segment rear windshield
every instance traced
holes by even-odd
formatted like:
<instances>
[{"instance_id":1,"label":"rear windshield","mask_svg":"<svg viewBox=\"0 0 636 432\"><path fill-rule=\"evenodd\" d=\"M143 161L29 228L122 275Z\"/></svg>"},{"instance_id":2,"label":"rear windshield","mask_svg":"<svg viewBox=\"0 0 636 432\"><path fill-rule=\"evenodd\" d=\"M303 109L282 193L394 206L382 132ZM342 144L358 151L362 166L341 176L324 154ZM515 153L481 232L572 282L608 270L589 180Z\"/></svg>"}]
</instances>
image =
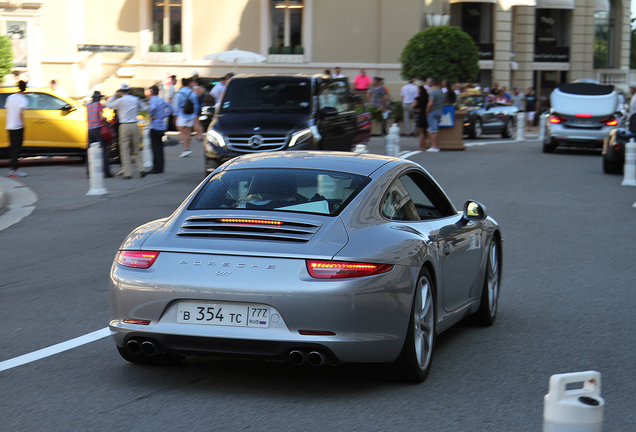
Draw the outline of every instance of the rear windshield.
<instances>
[{"instance_id":1,"label":"rear windshield","mask_svg":"<svg viewBox=\"0 0 636 432\"><path fill-rule=\"evenodd\" d=\"M238 169L221 172L213 176L197 195L189 207L190 210L239 209L249 209L274 211L285 211L335 216L341 212L345 207L364 187L370 181L368 177L349 173L319 170L297 169Z\"/></svg>"},{"instance_id":2,"label":"rear windshield","mask_svg":"<svg viewBox=\"0 0 636 432\"><path fill-rule=\"evenodd\" d=\"M311 82L307 79L294 79L286 80L265 78L256 78L236 79L232 80L225 91L221 111L273 111L296 112L309 112L311 103Z\"/></svg>"}]
</instances>

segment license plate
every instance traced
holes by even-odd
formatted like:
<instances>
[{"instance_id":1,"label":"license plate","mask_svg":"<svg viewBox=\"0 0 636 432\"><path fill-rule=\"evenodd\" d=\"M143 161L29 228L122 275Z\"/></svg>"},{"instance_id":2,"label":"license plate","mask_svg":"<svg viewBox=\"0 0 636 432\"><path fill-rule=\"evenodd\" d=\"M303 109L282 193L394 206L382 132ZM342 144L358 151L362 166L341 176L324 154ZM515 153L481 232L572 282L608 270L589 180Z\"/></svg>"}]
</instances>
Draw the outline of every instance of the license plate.
<instances>
[{"instance_id":1,"label":"license plate","mask_svg":"<svg viewBox=\"0 0 636 432\"><path fill-rule=\"evenodd\" d=\"M222 326L235 326L267 328L269 323L269 308L262 305L249 305L226 303L181 302L178 306L177 323L217 325Z\"/></svg>"},{"instance_id":2,"label":"license plate","mask_svg":"<svg viewBox=\"0 0 636 432\"><path fill-rule=\"evenodd\" d=\"M575 124L590 125L593 123L591 120L575 120Z\"/></svg>"}]
</instances>

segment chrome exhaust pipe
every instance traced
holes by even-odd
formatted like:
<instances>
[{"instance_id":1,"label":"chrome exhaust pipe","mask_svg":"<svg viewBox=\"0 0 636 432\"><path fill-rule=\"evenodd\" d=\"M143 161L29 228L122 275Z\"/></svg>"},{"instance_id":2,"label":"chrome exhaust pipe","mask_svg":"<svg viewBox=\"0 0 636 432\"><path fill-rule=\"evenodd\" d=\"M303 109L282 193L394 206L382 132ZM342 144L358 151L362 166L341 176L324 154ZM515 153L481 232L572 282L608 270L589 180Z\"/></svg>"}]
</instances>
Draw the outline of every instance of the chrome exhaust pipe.
<instances>
[{"instance_id":1,"label":"chrome exhaust pipe","mask_svg":"<svg viewBox=\"0 0 636 432\"><path fill-rule=\"evenodd\" d=\"M148 356L152 356L159 353L159 350L160 352L158 345L153 341L147 340L143 342L142 341L141 348L142 352L146 355Z\"/></svg>"},{"instance_id":2,"label":"chrome exhaust pipe","mask_svg":"<svg viewBox=\"0 0 636 432\"><path fill-rule=\"evenodd\" d=\"M292 350L289 354L289 362L293 365L298 366L304 363L306 359L306 357L305 353L299 350Z\"/></svg>"},{"instance_id":3,"label":"chrome exhaust pipe","mask_svg":"<svg viewBox=\"0 0 636 432\"><path fill-rule=\"evenodd\" d=\"M319 351L312 351L308 354L307 359L308 363L313 366L317 367L323 365L326 361L326 357L323 352Z\"/></svg>"},{"instance_id":4,"label":"chrome exhaust pipe","mask_svg":"<svg viewBox=\"0 0 636 432\"><path fill-rule=\"evenodd\" d=\"M140 342L136 339L131 339L127 342L126 347L127 349L131 354L136 355L140 354L142 352L142 348Z\"/></svg>"}]
</instances>

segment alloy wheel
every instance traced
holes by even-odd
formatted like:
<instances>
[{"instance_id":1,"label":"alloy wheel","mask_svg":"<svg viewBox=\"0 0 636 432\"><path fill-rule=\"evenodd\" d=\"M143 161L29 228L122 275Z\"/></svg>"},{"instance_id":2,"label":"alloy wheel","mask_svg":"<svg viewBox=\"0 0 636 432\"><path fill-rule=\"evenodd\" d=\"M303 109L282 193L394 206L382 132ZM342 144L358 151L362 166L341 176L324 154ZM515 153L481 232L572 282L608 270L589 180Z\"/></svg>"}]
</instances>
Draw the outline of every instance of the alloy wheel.
<instances>
[{"instance_id":1,"label":"alloy wheel","mask_svg":"<svg viewBox=\"0 0 636 432\"><path fill-rule=\"evenodd\" d=\"M413 311L414 341L415 355L420 369L425 370L431 362L434 336L434 306L430 281L425 277L421 277L418 283L418 287Z\"/></svg>"}]
</instances>

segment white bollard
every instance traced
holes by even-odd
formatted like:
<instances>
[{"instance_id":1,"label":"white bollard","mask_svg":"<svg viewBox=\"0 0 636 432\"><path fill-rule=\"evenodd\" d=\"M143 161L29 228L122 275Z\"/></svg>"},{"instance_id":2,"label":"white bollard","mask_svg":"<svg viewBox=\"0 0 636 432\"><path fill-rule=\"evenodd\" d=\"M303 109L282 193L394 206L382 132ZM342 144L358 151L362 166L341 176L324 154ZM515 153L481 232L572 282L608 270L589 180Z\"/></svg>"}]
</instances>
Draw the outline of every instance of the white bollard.
<instances>
[{"instance_id":1,"label":"white bollard","mask_svg":"<svg viewBox=\"0 0 636 432\"><path fill-rule=\"evenodd\" d=\"M543 432L602 432L603 412L605 401L600 395L601 383L601 374L596 371L586 371L584 372L558 374L550 377L549 386L549 392L544 398L544 421ZM569 386L583 382L583 386L568 390Z\"/></svg>"},{"instance_id":2,"label":"white bollard","mask_svg":"<svg viewBox=\"0 0 636 432\"><path fill-rule=\"evenodd\" d=\"M626 186L636 186L636 143L632 137L629 142L625 146L624 178L621 185Z\"/></svg>"},{"instance_id":3,"label":"white bollard","mask_svg":"<svg viewBox=\"0 0 636 432\"><path fill-rule=\"evenodd\" d=\"M355 149L354 147L353 152L358 153L368 153L368 151L367 144L366 144L360 143L362 144L356 144Z\"/></svg>"},{"instance_id":4,"label":"white bollard","mask_svg":"<svg viewBox=\"0 0 636 432\"><path fill-rule=\"evenodd\" d=\"M143 127L142 140L142 155L143 165L144 171L148 171L153 168L152 154L150 136L150 130L149 126Z\"/></svg>"},{"instance_id":5,"label":"white bollard","mask_svg":"<svg viewBox=\"0 0 636 432\"><path fill-rule=\"evenodd\" d=\"M393 123L390 129L389 130L389 135L393 135L393 152L392 156L397 157L399 157L400 151L400 129L397 123Z\"/></svg>"},{"instance_id":6,"label":"white bollard","mask_svg":"<svg viewBox=\"0 0 636 432\"><path fill-rule=\"evenodd\" d=\"M98 195L96 196L108 194L108 190L104 186L103 160L101 143L95 142L90 144L88 151L87 150L89 169L89 179L90 189L86 195L93 196Z\"/></svg>"},{"instance_id":7,"label":"white bollard","mask_svg":"<svg viewBox=\"0 0 636 432\"><path fill-rule=\"evenodd\" d=\"M390 156L394 156L394 143L395 137L390 133L388 133L385 137L385 155Z\"/></svg>"},{"instance_id":8,"label":"white bollard","mask_svg":"<svg viewBox=\"0 0 636 432\"><path fill-rule=\"evenodd\" d=\"M522 141L524 140L525 120L525 113L523 112L518 112L517 114L516 131L516 141Z\"/></svg>"},{"instance_id":9,"label":"white bollard","mask_svg":"<svg viewBox=\"0 0 636 432\"><path fill-rule=\"evenodd\" d=\"M539 133L539 137L538 139L542 142L544 141L545 137L545 135L546 115L541 114L540 116L539 123L539 128L540 126Z\"/></svg>"}]
</instances>

